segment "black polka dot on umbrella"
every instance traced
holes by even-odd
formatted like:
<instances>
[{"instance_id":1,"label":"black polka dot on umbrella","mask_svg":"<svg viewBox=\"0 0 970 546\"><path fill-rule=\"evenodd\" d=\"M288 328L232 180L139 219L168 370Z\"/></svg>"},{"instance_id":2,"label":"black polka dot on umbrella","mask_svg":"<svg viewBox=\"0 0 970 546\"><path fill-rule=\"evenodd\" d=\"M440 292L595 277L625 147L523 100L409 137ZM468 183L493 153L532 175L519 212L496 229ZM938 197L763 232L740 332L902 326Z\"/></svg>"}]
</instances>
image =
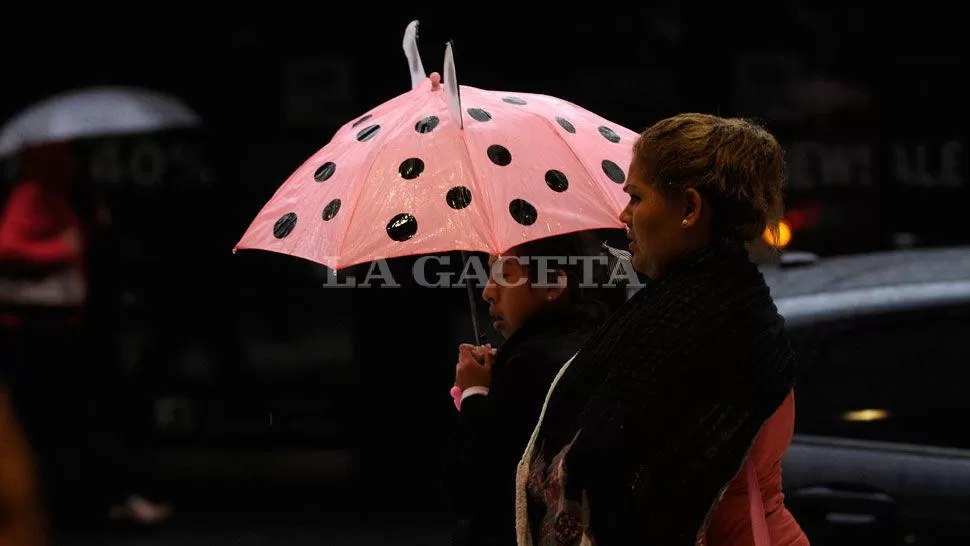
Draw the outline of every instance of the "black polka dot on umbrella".
<instances>
[{"instance_id":1,"label":"black polka dot on umbrella","mask_svg":"<svg viewBox=\"0 0 970 546\"><path fill-rule=\"evenodd\" d=\"M477 121L482 122L486 122L491 120L492 118L491 114L487 111L483 109L477 108L469 108L467 111L468 115Z\"/></svg>"},{"instance_id":2,"label":"black polka dot on umbrella","mask_svg":"<svg viewBox=\"0 0 970 546\"><path fill-rule=\"evenodd\" d=\"M416 218L410 214L406 213L402 213L393 217L387 224L386 229L388 235L393 241L403 242L412 238L417 232L418 227Z\"/></svg>"},{"instance_id":3,"label":"black polka dot on umbrella","mask_svg":"<svg viewBox=\"0 0 970 546\"><path fill-rule=\"evenodd\" d=\"M324 209L322 215L322 219L325 221L330 221L336 216L340 209L341 205L341 199L334 199L328 203Z\"/></svg>"},{"instance_id":4,"label":"black polka dot on umbrella","mask_svg":"<svg viewBox=\"0 0 970 546\"><path fill-rule=\"evenodd\" d=\"M459 210L463 209L470 205L472 198L471 191L465 186L458 186L450 189L445 197L448 204L452 209Z\"/></svg>"},{"instance_id":5,"label":"black polka dot on umbrella","mask_svg":"<svg viewBox=\"0 0 970 546\"><path fill-rule=\"evenodd\" d=\"M428 133L434 130L440 123L440 119L436 116L428 116L418 121L415 127L415 130L420 133Z\"/></svg>"},{"instance_id":6,"label":"black polka dot on umbrella","mask_svg":"<svg viewBox=\"0 0 970 546\"><path fill-rule=\"evenodd\" d=\"M564 118L560 117L556 117L557 123L565 130L570 133L576 134L576 129L574 125L569 121Z\"/></svg>"},{"instance_id":7,"label":"black polka dot on umbrella","mask_svg":"<svg viewBox=\"0 0 970 546\"><path fill-rule=\"evenodd\" d=\"M515 199L510 202L509 211L513 219L520 224L527 226L534 224L536 222L538 214L536 208L530 203L522 199Z\"/></svg>"},{"instance_id":8,"label":"black polka dot on umbrella","mask_svg":"<svg viewBox=\"0 0 970 546\"><path fill-rule=\"evenodd\" d=\"M407 180L411 180L416 178L421 175L425 168L425 163L419 158L408 158L401 163L399 167L399 172L402 177Z\"/></svg>"},{"instance_id":9,"label":"black polka dot on umbrella","mask_svg":"<svg viewBox=\"0 0 970 546\"><path fill-rule=\"evenodd\" d=\"M297 214L290 212L285 214L276 221L273 230L273 234L278 240L286 237L291 233L295 226L297 221Z\"/></svg>"},{"instance_id":10,"label":"black polka dot on umbrella","mask_svg":"<svg viewBox=\"0 0 970 546\"><path fill-rule=\"evenodd\" d=\"M358 132L357 137L356 137L358 141L363 142L367 141L373 138L378 133L380 129L380 125L371 125Z\"/></svg>"},{"instance_id":11,"label":"black polka dot on umbrella","mask_svg":"<svg viewBox=\"0 0 970 546\"><path fill-rule=\"evenodd\" d=\"M561 171L555 170L548 170L545 175L545 180L549 188L559 193L566 191L569 185L567 177Z\"/></svg>"},{"instance_id":12,"label":"black polka dot on umbrella","mask_svg":"<svg viewBox=\"0 0 970 546\"><path fill-rule=\"evenodd\" d=\"M601 135L605 138L611 142L616 143L620 142L621 138L613 129L606 126L599 126L598 129Z\"/></svg>"},{"instance_id":13,"label":"black polka dot on umbrella","mask_svg":"<svg viewBox=\"0 0 970 546\"><path fill-rule=\"evenodd\" d=\"M506 148L500 145L491 145L487 150L487 154L490 160L495 164L501 166L506 166L510 164L512 160L511 152Z\"/></svg>"},{"instance_id":14,"label":"black polka dot on umbrella","mask_svg":"<svg viewBox=\"0 0 970 546\"><path fill-rule=\"evenodd\" d=\"M503 97L502 101L509 104L518 105L526 105L527 103L526 101L517 97L509 97Z\"/></svg>"},{"instance_id":15,"label":"black polka dot on umbrella","mask_svg":"<svg viewBox=\"0 0 970 546\"><path fill-rule=\"evenodd\" d=\"M314 178L316 182L323 182L327 180L334 174L336 167L335 163L331 162L326 162L317 168L314 174Z\"/></svg>"},{"instance_id":16,"label":"black polka dot on umbrella","mask_svg":"<svg viewBox=\"0 0 970 546\"><path fill-rule=\"evenodd\" d=\"M362 117L352 124L352 128L355 128L372 118L372 115L369 114Z\"/></svg>"},{"instance_id":17,"label":"black polka dot on umbrella","mask_svg":"<svg viewBox=\"0 0 970 546\"><path fill-rule=\"evenodd\" d=\"M603 160L601 164L603 170L607 177L614 182L619 184L625 182L626 176L622 169L614 162L607 160Z\"/></svg>"}]
</instances>

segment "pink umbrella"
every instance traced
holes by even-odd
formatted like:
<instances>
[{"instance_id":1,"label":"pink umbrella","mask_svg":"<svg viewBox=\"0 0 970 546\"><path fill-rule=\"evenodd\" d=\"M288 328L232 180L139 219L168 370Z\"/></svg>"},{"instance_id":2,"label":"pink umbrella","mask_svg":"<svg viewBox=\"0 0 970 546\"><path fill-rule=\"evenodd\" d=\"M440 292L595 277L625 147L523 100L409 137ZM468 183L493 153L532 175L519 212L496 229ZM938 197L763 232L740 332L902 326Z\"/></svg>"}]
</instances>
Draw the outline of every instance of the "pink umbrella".
<instances>
[{"instance_id":1,"label":"pink umbrella","mask_svg":"<svg viewBox=\"0 0 970 546\"><path fill-rule=\"evenodd\" d=\"M415 45L416 22L409 27L404 46L411 62L413 89L377 107L340 128L329 143L313 155L288 178L259 213L235 248L260 249L306 258L336 270L377 259L463 250L498 254L529 240L582 230L621 227L618 216L627 199L621 189L636 133L562 99L539 94L485 90L456 84L450 43L446 49L444 86L436 73L426 78Z\"/></svg>"}]
</instances>

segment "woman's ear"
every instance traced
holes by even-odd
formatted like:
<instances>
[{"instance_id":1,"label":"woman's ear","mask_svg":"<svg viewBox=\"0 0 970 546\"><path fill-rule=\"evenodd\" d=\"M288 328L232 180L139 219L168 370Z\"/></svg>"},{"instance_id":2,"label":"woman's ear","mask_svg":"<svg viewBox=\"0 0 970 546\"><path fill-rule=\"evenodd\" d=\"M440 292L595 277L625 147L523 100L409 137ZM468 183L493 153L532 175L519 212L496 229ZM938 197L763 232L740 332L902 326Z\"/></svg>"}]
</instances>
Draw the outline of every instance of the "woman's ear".
<instances>
[{"instance_id":1,"label":"woman's ear","mask_svg":"<svg viewBox=\"0 0 970 546\"><path fill-rule=\"evenodd\" d=\"M684 194L684 216L682 220L682 227L687 228L692 227L699 222L704 211L705 203L699 192L694 188L688 188Z\"/></svg>"}]
</instances>

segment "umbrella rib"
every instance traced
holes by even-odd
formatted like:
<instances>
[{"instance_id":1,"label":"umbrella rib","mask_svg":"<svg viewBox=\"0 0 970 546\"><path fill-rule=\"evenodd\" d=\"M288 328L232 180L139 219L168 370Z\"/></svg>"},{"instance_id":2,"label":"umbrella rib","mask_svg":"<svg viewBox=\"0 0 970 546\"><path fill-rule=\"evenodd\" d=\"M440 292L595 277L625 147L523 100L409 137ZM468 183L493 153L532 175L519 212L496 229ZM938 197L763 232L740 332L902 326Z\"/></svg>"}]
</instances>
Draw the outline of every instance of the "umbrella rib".
<instances>
[{"instance_id":1,"label":"umbrella rib","mask_svg":"<svg viewBox=\"0 0 970 546\"><path fill-rule=\"evenodd\" d=\"M565 137L561 135L550 120L540 113L529 110L525 111L530 115L540 118L565 144L570 153L580 165L593 182L598 191L605 197L607 202L616 205L612 196L603 188L601 184L597 183L596 178L577 154ZM620 211L614 211L618 217ZM620 225L619 219L617 217L617 224Z\"/></svg>"},{"instance_id":2,"label":"umbrella rib","mask_svg":"<svg viewBox=\"0 0 970 546\"><path fill-rule=\"evenodd\" d=\"M341 266L340 264L343 259L343 253L347 236L358 208L357 205L361 195L368 183L377 158L381 155L387 146L392 141L390 133L388 134L378 148L371 157L375 160L370 160L364 178L351 199L352 207L349 218L341 236L336 257L336 264L333 270L338 270ZM420 105L419 102L415 107L408 109L406 112L410 118ZM403 114L396 119L404 118ZM398 128L398 125L393 126Z\"/></svg>"},{"instance_id":3,"label":"umbrella rib","mask_svg":"<svg viewBox=\"0 0 970 546\"><path fill-rule=\"evenodd\" d=\"M352 206L350 216L344 229L341 235L340 241L336 255L336 264L334 268L336 270L340 269L343 258L343 253L347 236L352 224L357 209L357 205L367 183L376 161L370 161L362 183L359 185L351 199ZM391 139L385 139L373 156L376 159L383 151Z\"/></svg>"},{"instance_id":4,"label":"umbrella rib","mask_svg":"<svg viewBox=\"0 0 970 546\"><path fill-rule=\"evenodd\" d=\"M478 173L471 155L466 137L465 129L460 128L459 132L463 151L468 159L469 170L471 171L472 177L480 195L486 197L485 187ZM485 217L487 221L491 241L492 250L497 253L503 250L499 248L498 237L495 228L494 209L490 193L486 202Z\"/></svg>"}]
</instances>

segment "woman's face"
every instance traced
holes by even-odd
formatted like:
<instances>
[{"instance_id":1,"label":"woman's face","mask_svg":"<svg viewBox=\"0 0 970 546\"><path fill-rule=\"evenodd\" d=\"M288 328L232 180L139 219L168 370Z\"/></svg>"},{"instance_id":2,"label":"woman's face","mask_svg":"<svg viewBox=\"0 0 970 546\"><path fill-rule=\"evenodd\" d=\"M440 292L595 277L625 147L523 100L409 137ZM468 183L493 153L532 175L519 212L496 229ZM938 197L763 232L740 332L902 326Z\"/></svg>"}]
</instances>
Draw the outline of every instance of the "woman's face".
<instances>
[{"instance_id":1,"label":"woman's face","mask_svg":"<svg viewBox=\"0 0 970 546\"><path fill-rule=\"evenodd\" d=\"M561 291L556 288L531 286L527 267L519 262L515 256L489 256L490 275L482 295L489 304L489 313L493 320L493 326L506 340L517 331L536 313L557 299Z\"/></svg>"},{"instance_id":2,"label":"woman's face","mask_svg":"<svg viewBox=\"0 0 970 546\"><path fill-rule=\"evenodd\" d=\"M624 186L624 191L629 194L629 201L619 218L627 226L627 234L630 239L629 249L632 254L632 261L635 268L652 279L661 277L668 264L684 254L689 244L687 229L693 225L695 221L689 213L686 203L676 202L665 197L644 178L642 170L631 166L629 179Z\"/></svg>"}]
</instances>

